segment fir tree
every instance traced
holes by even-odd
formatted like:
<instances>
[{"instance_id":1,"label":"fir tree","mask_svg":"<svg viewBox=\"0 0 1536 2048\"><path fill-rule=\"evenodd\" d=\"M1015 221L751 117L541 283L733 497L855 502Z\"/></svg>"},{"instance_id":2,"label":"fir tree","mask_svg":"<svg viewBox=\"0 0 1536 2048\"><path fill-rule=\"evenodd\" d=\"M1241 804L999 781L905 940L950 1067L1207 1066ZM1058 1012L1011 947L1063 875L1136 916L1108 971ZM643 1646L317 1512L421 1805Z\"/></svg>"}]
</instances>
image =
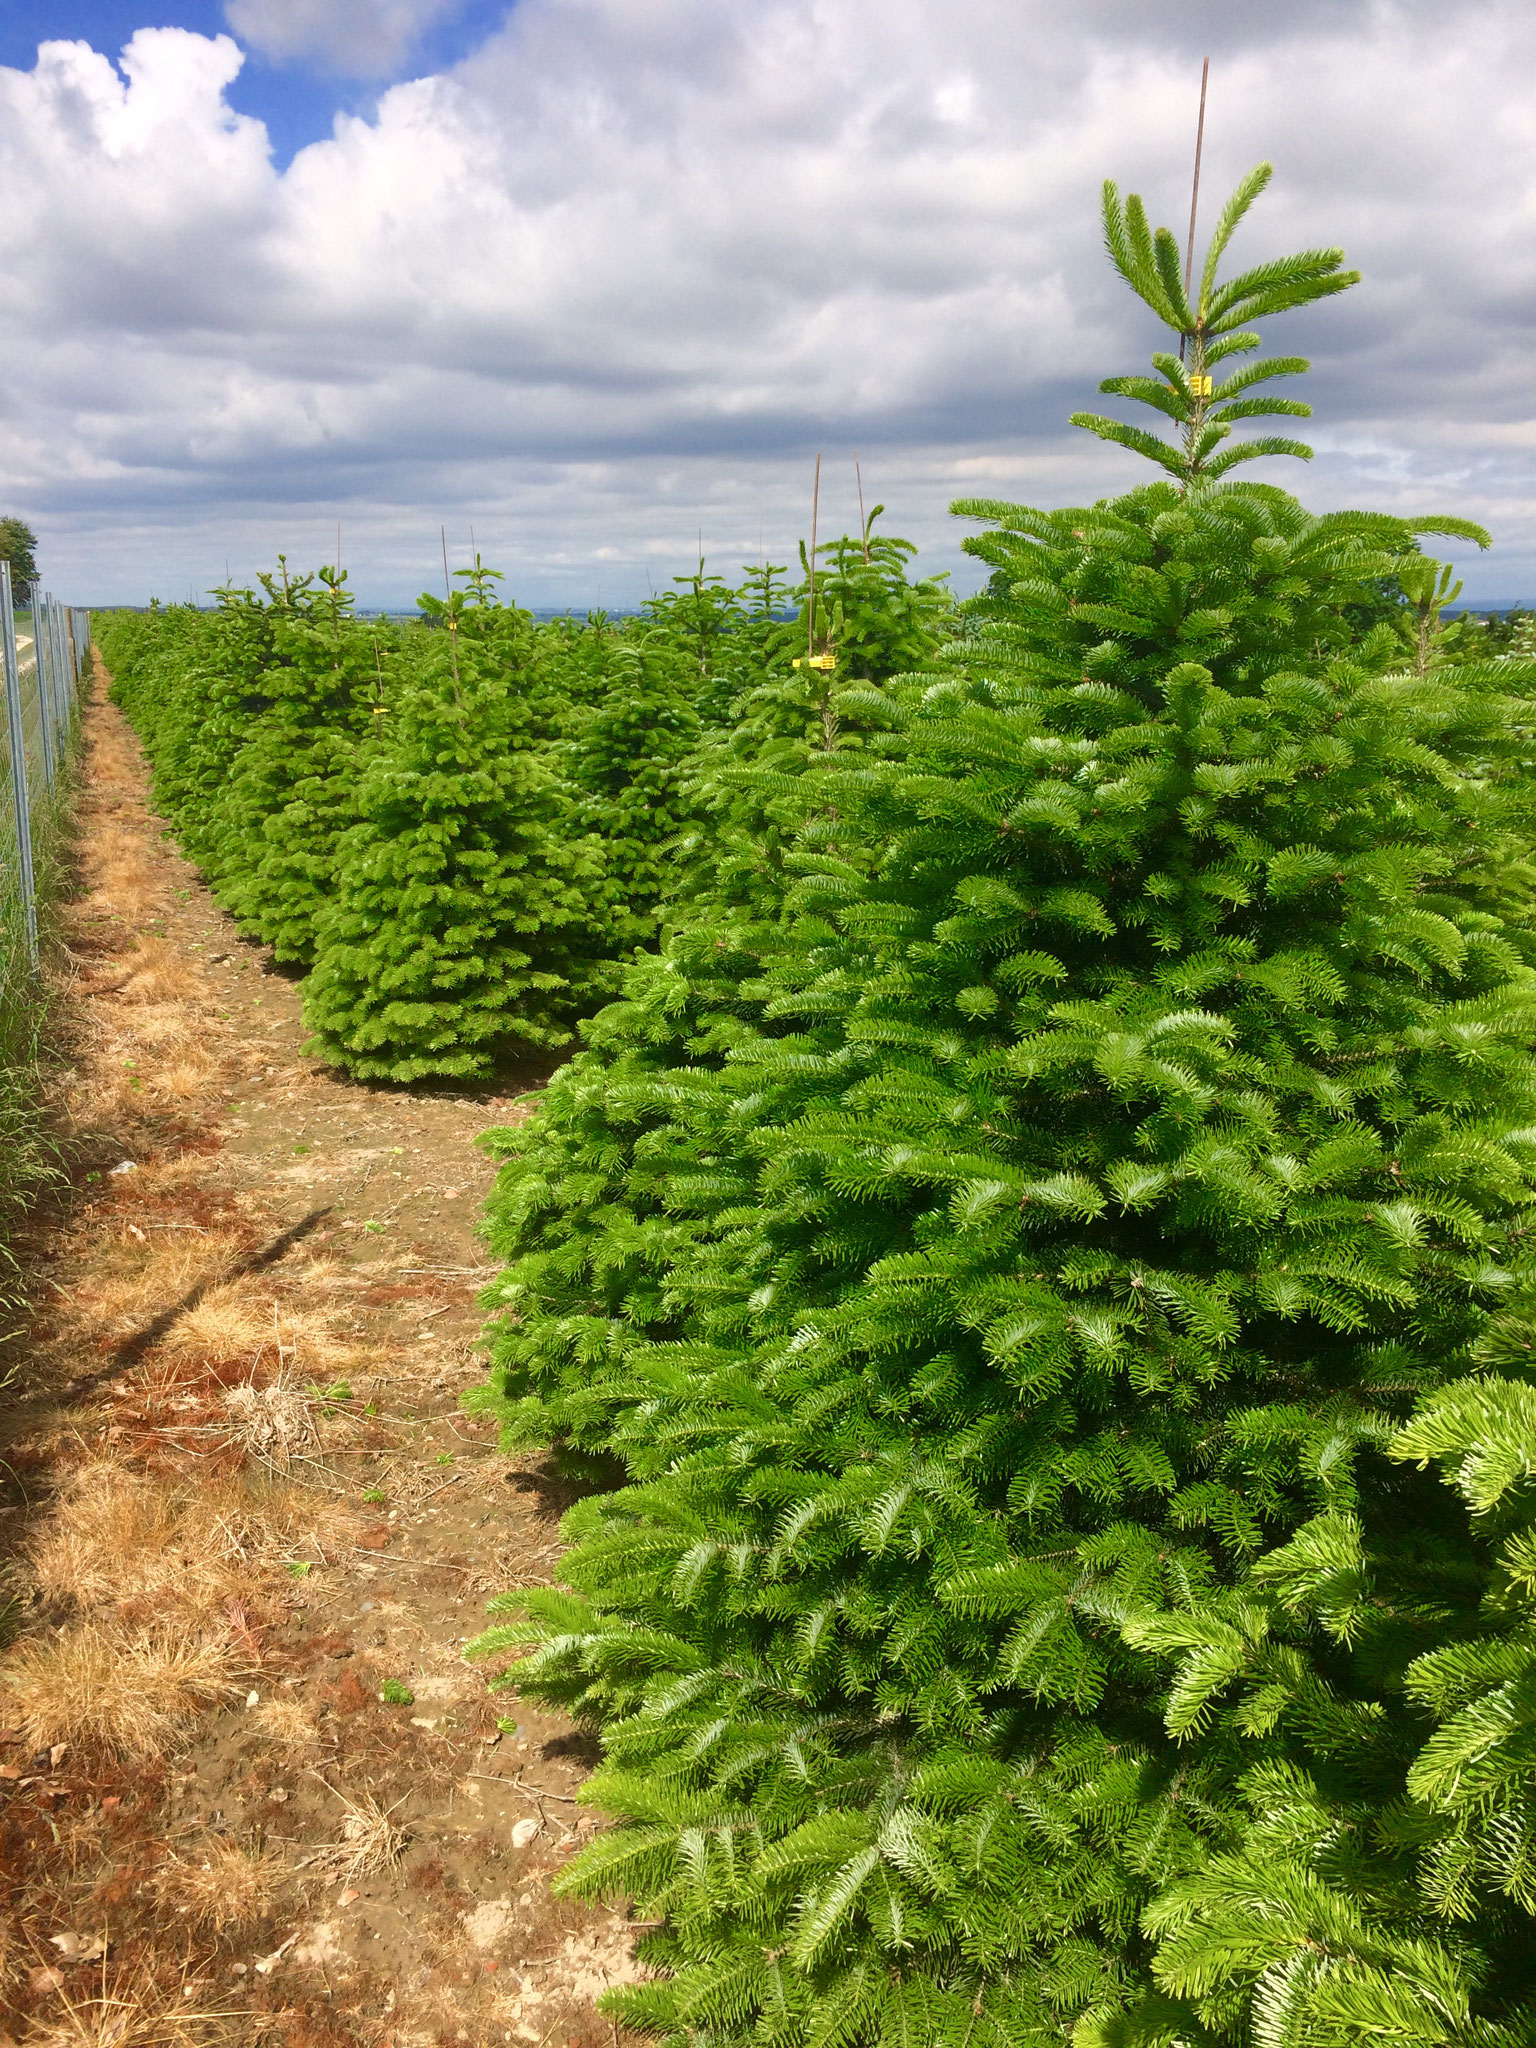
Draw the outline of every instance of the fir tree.
<instances>
[{"instance_id":1,"label":"fir tree","mask_svg":"<svg viewBox=\"0 0 1536 2048\"><path fill-rule=\"evenodd\" d=\"M259 680L265 707L251 723L203 834L220 899L244 930L272 945L276 959L310 964L314 956L317 918L330 898L340 835L356 821L355 790L384 691L379 634L356 625L344 570L321 568L318 590L289 591L274 615L271 662Z\"/></svg>"},{"instance_id":2,"label":"fir tree","mask_svg":"<svg viewBox=\"0 0 1536 2048\"><path fill-rule=\"evenodd\" d=\"M806 575L796 595L802 600L801 618L810 643L835 652L840 673L849 680L883 683L895 675L923 668L955 629L954 603L947 590L945 576L910 581L906 569L917 551L914 544L898 537L874 534L874 525L886 509L878 503L870 511L857 538L846 535L818 548L814 593L811 587L809 554L802 543L801 562ZM814 597L815 616L806 616Z\"/></svg>"},{"instance_id":3,"label":"fir tree","mask_svg":"<svg viewBox=\"0 0 1536 2048\"><path fill-rule=\"evenodd\" d=\"M607 1756L589 1796L623 1823L582 1854L567 1883L640 1900L655 1979L613 1995L614 2012L669 2039L724 2042L1237 2043L1247 2026L1245 1980L1173 1982L1157 1916L1243 1847L1250 1750L1169 1727L1168 1647L1147 1617L1209 1613L1245 1596L1256 1558L1297 1544L1348 1483L1363 1527L1432 1527L1432 1483L1355 1450L1390 1441L1417 1396L1466 1371L1521 1265L1536 1162L1532 932L1487 883L1529 755L1526 669L1396 666L1390 628L1357 640L1349 612L1414 561L1419 533L1473 528L1305 510L1276 488L1226 479L1233 460L1298 444L1219 448L1263 371L1206 390L1207 365L1257 343L1237 322L1343 288L1338 251L1267 263L1223 285L1218 260L1268 172L1258 172L1223 213L1194 307L1181 297L1173 240L1107 189L1106 235L1121 270L1191 348L1135 388L1182 428L1176 444L1090 421L1171 473L1117 500L1061 512L969 505L994 582L935 671L889 691L895 730L882 753L811 747L798 776L761 770L759 797L799 808L777 908L746 945L685 925L601 1018L531 1124L505 1135L492 1241L511 1257L490 1405L514 1442L559 1440L624 1460L627 1485L571 1512L570 1594L518 1595L485 1655L538 1646L512 1679L601 1723Z\"/></svg>"},{"instance_id":4,"label":"fir tree","mask_svg":"<svg viewBox=\"0 0 1536 2048\"><path fill-rule=\"evenodd\" d=\"M429 1076L475 1079L507 1052L560 1044L568 1035L572 977L591 950L590 894L601 873L597 848L567 829L573 794L530 740L530 699L502 658L508 640L485 572L478 567L448 603L423 596L422 607L440 626L427 657L394 693L354 798L359 820L340 840L334 893L317 919L317 962L305 988L305 1013L317 1049L359 1077L406 1082Z\"/></svg>"},{"instance_id":5,"label":"fir tree","mask_svg":"<svg viewBox=\"0 0 1536 2048\"><path fill-rule=\"evenodd\" d=\"M1363 1516L1356 1464L1377 1445L1351 1444L1325 1481L1329 1505L1253 1566L1241 1586L1200 1603L1129 1617L1125 1631L1135 1645L1176 1656L1167 1722L1189 1749L1224 1752L1245 1804L1237 1842L1157 1900L1146 1915L1159 1994L1108 2041L1168 2039L1168 2021L1225 2035L1235 2015L1248 2014L1254 2038L1309 2048L1351 2048L1360 2040L1518 2048L1536 2035L1536 1531L1536 1388L1531 1377L1532 1306L1525 1296L1492 1322L1476 1350L1480 1372L1426 1397L1408 1425L1378 1446L1395 1465L1439 1463L1461 1499L1409 1485L1391 1517Z\"/></svg>"},{"instance_id":6,"label":"fir tree","mask_svg":"<svg viewBox=\"0 0 1536 2048\"><path fill-rule=\"evenodd\" d=\"M605 923L600 950L617 961L655 938L657 907L674 887L673 845L687 817L680 791L681 766L699 737L701 682L693 656L668 643L669 635L612 636L603 647L604 683L600 700L584 710L573 709L567 721L568 738L553 757L577 793L571 829L592 834L601 842L605 879L592 907Z\"/></svg>"},{"instance_id":7,"label":"fir tree","mask_svg":"<svg viewBox=\"0 0 1536 2048\"><path fill-rule=\"evenodd\" d=\"M785 846L804 823L801 779L813 758L885 749L899 718L884 687L900 669L921 666L953 631L953 607L941 578L909 582L906 572L914 544L895 537L872 537L872 525L884 508L875 506L858 540L846 535L817 549L817 576L813 593L808 552L801 548L805 580L794 591L778 583L783 567L764 562L738 591L732 675L740 685L723 726L705 735L685 777L685 791L698 820L679 842L677 896L693 905L689 915L719 924L737 913L771 912L782 896Z\"/></svg>"}]
</instances>

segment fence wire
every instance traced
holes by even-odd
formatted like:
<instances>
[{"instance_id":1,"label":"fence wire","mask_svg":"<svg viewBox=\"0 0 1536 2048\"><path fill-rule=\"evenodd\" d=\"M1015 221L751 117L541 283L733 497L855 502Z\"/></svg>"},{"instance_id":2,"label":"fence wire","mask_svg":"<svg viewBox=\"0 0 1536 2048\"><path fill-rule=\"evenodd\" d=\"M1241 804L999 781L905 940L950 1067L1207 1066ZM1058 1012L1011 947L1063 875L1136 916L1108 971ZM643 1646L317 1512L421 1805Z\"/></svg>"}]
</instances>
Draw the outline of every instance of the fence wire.
<instances>
[{"instance_id":1,"label":"fence wire","mask_svg":"<svg viewBox=\"0 0 1536 2048\"><path fill-rule=\"evenodd\" d=\"M0 921L10 950L24 950L34 969L38 963L37 887L35 857L41 836L51 824L72 745L79 693L89 650L89 612L61 605L37 583L14 593L9 564L0 560L0 663L3 667L3 688L0 692Z\"/></svg>"}]
</instances>

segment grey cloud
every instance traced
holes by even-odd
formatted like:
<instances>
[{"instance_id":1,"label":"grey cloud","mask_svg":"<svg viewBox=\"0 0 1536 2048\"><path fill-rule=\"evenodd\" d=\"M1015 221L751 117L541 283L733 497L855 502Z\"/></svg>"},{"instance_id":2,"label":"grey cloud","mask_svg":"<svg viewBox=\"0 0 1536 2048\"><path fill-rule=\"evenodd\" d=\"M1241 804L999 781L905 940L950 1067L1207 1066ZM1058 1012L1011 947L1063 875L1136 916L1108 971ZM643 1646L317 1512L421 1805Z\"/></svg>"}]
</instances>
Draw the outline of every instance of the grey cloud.
<instances>
[{"instance_id":1,"label":"grey cloud","mask_svg":"<svg viewBox=\"0 0 1536 2048\"><path fill-rule=\"evenodd\" d=\"M340 76L357 79L385 78L395 72L428 26L458 10L459 0L226 0L225 17L231 29L250 47L275 60L306 60L319 63Z\"/></svg>"},{"instance_id":2,"label":"grey cloud","mask_svg":"<svg viewBox=\"0 0 1536 2048\"><path fill-rule=\"evenodd\" d=\"M862 449L902 527L956 563L946 497L970 489L1072 502L1136 480L1141 465L1063 428L1103 375L1137 368L1161 335L1103 262L1096 218L1098 181L1109 172L1177 227L1186 207L1198 41L1217 32L1205 188L1212 201L1260 154L1279 169L1236 254L1340 240L1367 274L1363 286L1282 326L1286 347L1313 354L1318 463L1272 470L1310 503L1436 504L1497 523L1505 545L1478 577L1496 594L1536 585L1529 390L1531 130L1521 83L1536 56L1536 23L1512 5L1188 7L1175 23L1104 0L1066 11L1037 0L886 0L876 34L860 0L523 0L505 31L452 73L399 87L277 174L260 131L222 106L235 47L169 30L136 38L126 82L80 46L56 46L36 75L0 72L0 247L22 289L0 304L0 344L17 373L0 407L0 458L56 559L102 595L141 592L146 560L173 581L199 563L343 526L368 589L409 594L411 538L446 515L504 542L524 596L638 593L666 547L702 522L737 550L763 525L781 559L800 527L810 455Z\"/></svg>"}]
</instances>

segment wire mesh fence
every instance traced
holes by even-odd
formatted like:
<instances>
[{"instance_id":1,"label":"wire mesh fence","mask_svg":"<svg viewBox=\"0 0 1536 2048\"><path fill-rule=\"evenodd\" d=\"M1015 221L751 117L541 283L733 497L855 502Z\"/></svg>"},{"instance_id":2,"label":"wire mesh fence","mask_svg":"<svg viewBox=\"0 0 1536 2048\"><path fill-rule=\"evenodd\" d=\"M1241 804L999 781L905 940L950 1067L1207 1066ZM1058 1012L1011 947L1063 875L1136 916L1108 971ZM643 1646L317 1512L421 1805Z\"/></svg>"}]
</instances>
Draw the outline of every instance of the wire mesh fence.
<instances>
[{"instance_id":1,"label":"wire mesh fence","mask_svg":"<svg viewBox=\"0 0 1536 2048\"><path fill-rule=\"evenodd\" d=\"M89 613L61 605L38 585L13 593L9 564L0 561L0 661L3 665L3 689L0 693L0 924L8 956L24 958L34 970L38 962L38 860L40 844L50 836L72 742L79 691L89 649Z\"/></svg>"}]
</instances>

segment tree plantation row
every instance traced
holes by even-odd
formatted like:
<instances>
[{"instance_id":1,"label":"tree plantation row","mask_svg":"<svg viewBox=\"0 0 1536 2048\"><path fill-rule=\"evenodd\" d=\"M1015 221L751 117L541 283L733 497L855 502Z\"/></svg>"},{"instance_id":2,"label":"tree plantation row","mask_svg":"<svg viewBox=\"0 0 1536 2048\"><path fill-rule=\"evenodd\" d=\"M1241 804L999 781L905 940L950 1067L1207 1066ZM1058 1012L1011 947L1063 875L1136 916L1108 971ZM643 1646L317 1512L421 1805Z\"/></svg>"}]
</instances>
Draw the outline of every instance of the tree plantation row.
<instances>
[{"instance_id":1,"label":"tree plantation row","mask_svg":"<svg viewBox=\"0 0 1536 2048\"><path fill-rule=\"evenodd\" d=\"M618 990L619 964L655 937L667 907L724 860L777 869L782 832L761 830L774 806L735 792L732 768L772 765L792 778L812 748L846 751L886 722L881 701L860 694L931 654L955 626L943 584L907 582L908 544L867 533L826 549L817 578L816 627L786 619L783 571L766 564L735 592L703 568L625 624L594 617L545 625L496 598L497 573L475 563L446 602L423 597L421 625L356 620L341 572L264 579L265 591L223 590L215 612L182 608L110 615L99 632L117 691L149 747L159 801L223 902L246 930L307 969L306 1014L326 1055L358 1077L481 1076L498 1057L567 1041L573 1020Z\"/></svg>"},{"instance_id":2,"label":"tree plantation row","mask_svg":"<svg viewBox=\"0 0 1536 2048\"><path fill-rule=\"evenodd\" d=\"M1316 514L1239 465L1306 448L1238 424L1307 408L1262 388L1306 363L1259 356L1255 322L1348 286L1336 249L1221 274L1227 245L1269 175L1263 166L1233 196L1188 290L1174 239L1106 187L1111 261L1178 344L1104 390L1155 409L1162 432L1080 416L1162 473L1120 497L1066 510L963 503L987 587L959 608L869 534L836 544L790 622L768 569L733 596L701 574L633 623L535 626L474 570L424 628L353 621L337 576L227 596L219 613L120 616L101 637L183 842L248 929L303 964L315 1043L360 1076L477 1075L506 1050L583 1035L523 1126L494 1134L492 1375L476 1398L513 1445L557 1445L595 1484L567 1519L566 1590L510 1594L476 1649L490 1671L601 1731L592 1803L612 1817L561 1883L634 1900L650 1977L610 1995L615 2016L670 2043L1047 2048L1516 2048L1536 2036L1536 818L1536 661L1441 617L1452 588L1423 537L1486 538L1457 520Z\"/></svg>"}]
</instances>

